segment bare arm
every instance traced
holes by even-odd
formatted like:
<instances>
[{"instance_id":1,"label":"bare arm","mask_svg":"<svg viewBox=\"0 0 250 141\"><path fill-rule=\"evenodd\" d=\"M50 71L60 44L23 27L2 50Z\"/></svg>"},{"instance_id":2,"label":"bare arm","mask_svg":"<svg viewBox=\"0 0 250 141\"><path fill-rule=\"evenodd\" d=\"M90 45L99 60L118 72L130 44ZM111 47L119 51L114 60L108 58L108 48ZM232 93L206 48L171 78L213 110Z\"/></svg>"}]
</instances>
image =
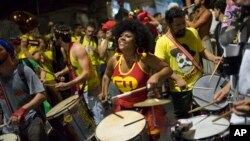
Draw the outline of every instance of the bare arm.
<instances>
[{"instance_id":1,"label":"bare arm","mask_svg":"<svg viewBox=\"0 0 250 141\"><path fill-rule=\"evenodd\" d=\"M33 109L38 107L38 105L39 107L41 103L45 100L46 100L46 94L44 93L37 93L33 99L29 102L22 106L22 108L26 109L27 110Z\"/></svg>"},{"instance_id":2,"label":"bare arm","mask_svg":"<svg viewBox=\"0 0 250 141\"><path fill-rule=\"evenodd\" d=\"M90 75L90 66L91 64L90 59L87 53L83 47L78 44L74 44L75 48L74 46L72 51L73 53L73 58L74 56L76 60L77 60L79 64L82 69L82 70L81 74L74 79L69 82L68 83L69 86L72 86L81 82L83 82L89 79Z\"/></svg>"},{"instance_id":3,"label":"bare arm","mask_svg":"<svg viewBox=\"0 0 250 141\"><path fill-rule=\"evenodd\" d=\"M105 39L98 44L98 49L99 57L101 58L105 57L106 51L107 53L108 44L109 40L107 39Z\"/></svg>"},{"instance_id":4,"label":"bare arm","mask_svg":"<svg viewBox=\"0 0 250 141\"><path fill-rule=\"evenodd\" d=\"M202 52L201 53L202 57L216 64L220 62L219 61L222 59L220 57L216 56L211 53L206 49Z\"/></svg>"},{"instance_id":5,"label":"bare arm","mask_svg":"<svg viewBox=\"0 0 250 141\"><path fill-rule=\"evenodd\" d=\"M103 76L102 81L102 91L99 97L99 99L104 100L105 100L108 92L109 82L110 84L112 73L113 75L114 68L116 61L116 57L114 56L110 58L107 64L107 67Z\"/></svg>"},{"instance_id":6,"label":"bare arm","mask_svg":"<svg viewBox=\"0 0 250 141\"><path fill-rule=\"evenodd\" d=\"M150 68L152 68L155 73L149 78L148 83L158 83L159 81L163 81L170 77L171 76L173 72L172 70L167 63L161 60L157 57L154 55L150 54L149 53L145 59L142 59L143 63L144 63Z\"/></svg>"},{"instance_id":7,"label":"bare arm","mask_svg":"<svg viewBox=\"0 0 250 141\"><path fill-rule=\"evenodd\" d=\"M212 18L212 14L208 11L205 11L199 18L197 21L192 21L186 20L187 25L194 28L198 29L199 28L205 24Z\"/></svg>"}]
</instances>

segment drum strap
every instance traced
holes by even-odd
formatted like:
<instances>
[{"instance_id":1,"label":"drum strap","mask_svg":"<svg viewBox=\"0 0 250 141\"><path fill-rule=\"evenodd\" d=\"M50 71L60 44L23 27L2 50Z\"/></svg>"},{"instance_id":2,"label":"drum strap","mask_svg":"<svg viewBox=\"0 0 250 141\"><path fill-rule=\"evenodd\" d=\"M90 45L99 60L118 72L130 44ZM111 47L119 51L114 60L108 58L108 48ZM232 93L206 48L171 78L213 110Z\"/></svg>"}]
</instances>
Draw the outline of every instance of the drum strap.
<instances>
[{"instance_id":1,"label":"drum strap","mask_svg":"<svg viewBox=\"0 0 250 141\"><path fill-rule=\"evenodd\" d=\"M170 31L169 30L166 34L166 35L175 45L175 46L179 48L183 54L185 54L186 57L193 63L196 68L202 72L202 67L201 66L194 58L181 44L181 43L176 40L175 40Z\"/></svg>"}]
</instances>

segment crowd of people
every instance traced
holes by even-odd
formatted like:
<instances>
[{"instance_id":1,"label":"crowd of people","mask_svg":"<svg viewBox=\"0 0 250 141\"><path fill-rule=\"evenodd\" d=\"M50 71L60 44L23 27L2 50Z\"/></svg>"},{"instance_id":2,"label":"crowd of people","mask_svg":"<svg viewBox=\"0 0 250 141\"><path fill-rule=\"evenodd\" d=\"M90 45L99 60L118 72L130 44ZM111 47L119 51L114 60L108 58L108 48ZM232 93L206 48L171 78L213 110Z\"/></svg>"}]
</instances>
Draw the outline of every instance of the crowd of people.
<instances>
[{"instance_id":1,"label":"crowd of people","mask_svg":"<svg viewBox=\"0 0 250 141\"><path fill-rule=\"evenodd\" d=\"M144 10L128 13L123 17L118 19L110 19L98 26L95 22L89 21L86 25L76 24L72 27L62 23L50 23L51 33L43 36L36 32L36 27L28 28L19 26L22 33L20 45L6 39L0 39L0 93L1 115L2 133L14 133L19 135L22 141L46 141L51 139L45 128L47 123L46 114L50 109L70 96L78 95L86 105L96 125L102 121L108 114L126 110L134 110L144 115L149 127L148 135L152 141L161 139L161 133L166 131L168 121L167 117L168 109L164 109L163 105L154 106L154 111L151 106L145 107L134 107L134 104L143 102L150 98L164 99L168 98L172 100L176 120L194 116L188 112L195 106L193 100L193 89L195 82L204 75L216 73L230 80L218 91L214 93L213 100L217 103L224 102L229 96L232 103L230 111L233 113L230 120L231 124L250 124L250 102L249 93L250 89L248 71L250 66L248 62L249 56L249 14L250 0L216 0L211 4L211 0L195 0L192 12L187 16L187 9L191 8L192 1L186 0L187 6L183 8L175 4L167 9L164 17L159 13L151 14ZM135 90L146 86L153 86L131 94L111 101L110 97ZM218 22L213 36L210 31L213 15ZM51 123L53 129L62 131L59 127ZM212 12L209 6L213 6L214 16ZM213 45L211 38L216 39ZM236 54L233 48L238 48ZM232 89L234 94L229 94ZM163 92L169 94L163 96ZM66 138L59 138L66 141Z\"/></svg>"}]
</instances>

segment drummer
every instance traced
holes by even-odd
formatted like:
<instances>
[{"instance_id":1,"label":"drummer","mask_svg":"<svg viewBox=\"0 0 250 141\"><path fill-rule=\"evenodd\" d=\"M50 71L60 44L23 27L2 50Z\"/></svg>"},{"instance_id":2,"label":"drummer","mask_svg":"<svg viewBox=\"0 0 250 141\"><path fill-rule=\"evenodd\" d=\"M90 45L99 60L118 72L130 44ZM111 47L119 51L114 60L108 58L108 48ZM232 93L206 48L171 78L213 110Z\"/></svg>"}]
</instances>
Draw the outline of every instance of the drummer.
<instances>
[{"instance_id":1,"label":"drummer","mask_svg":"<svg viewBox=\"0 0 250 141\"><path fill-rule=\"evenodd\" d=\"M123 21L116 26L114 30L114 34L116 41L117 46L115 55L109 59L105 73L103 77L102 86L102 92L99 96L101 100L106 100L108 91L108 87L110 80L114 83L121 93L128 92L141 87L146 86L147 83L152 84L156 84L165 80L171 76L172 72L167 63L162 61L152 54L148 52L153 44L153 40L148 31L142 23L137 20L133 19L128 19ZM136 109L132 106L136 103L144 101L147 99L147 89L122 98L116 100L114 106L114 112L125 110L134 110ZM156 122L164 120L164 114L163 108L159 106L154 108L157 115L152 115L151 108L141 108L141 112L145 115L149 125L150 131L150 137L154 140L160 137L160 130L158 126L156 127L153 122L154 116L156 117Z\"/></svg>"},{"instance_id":2,"label":"drummer","mask_svg":"<svg viewBox=\"0 0 250 141\"><path fill-rule=\"evenodd\" d=\"M71 36L70 27L66 25L58 25L55 27L54 34L57 44L63 47L63 52L66 56L67 60L67 65L64 69L60 71L55 74L56 77L59 78L65 74L69 73L70 78L70 82L60 82L55 85L56 88L60 90L72 89L73 90L72 95L76 93L78 93L81 97L83 93L84 99L88 105L88 108L92 111L96 123L99 123L104 117L104 109L101 103L97 97L97 94L99 94L101 90L98 76L96 71L93 67L90 61L90 59L84 47L77 43L72 43L71 40Z\"/></svg>"},{"instance_id":3,"label":"drummer","mask_svg":"<svg viewBox=\"0 0 250 141\"><path fill-rule=\"evenodd\" d=\"M0 39L0 103L3 110L4 123L5 125L2 129L2 133L18 133L22 141L47 141L48 139L47 135L44 129L44 122L45 118L44 113L39 107L46 98L45 90L41 82L35 73L28 67L18 63L15 57L14 53L14 49L5 39ZM21 44L26 44L27 42L24 38Z\"/></svg>"},{"instance_id":4,"label":"drummer","mask_svg":"<svg viewBox=\"0 0 250 141\"><path fill-rule=\"evenodd\" d=\"M170 84L170 94L173 99L174 110L177 118L187 118L190 116L187 112L191 109L192 97L192 88L195 82L201 77L203 70L200 61L201 57L216 63L219 61L219 57L215 56L206 49L202 44L201 40L197 31L193 28L187 28L185 21L185 12L179 8L175 7L167 11L166 10L165 19L170 29L165 35L158 39L155 49L155 55L163 60L168 63L174 72L171 77Z\"/></svg>"}]
</instances>

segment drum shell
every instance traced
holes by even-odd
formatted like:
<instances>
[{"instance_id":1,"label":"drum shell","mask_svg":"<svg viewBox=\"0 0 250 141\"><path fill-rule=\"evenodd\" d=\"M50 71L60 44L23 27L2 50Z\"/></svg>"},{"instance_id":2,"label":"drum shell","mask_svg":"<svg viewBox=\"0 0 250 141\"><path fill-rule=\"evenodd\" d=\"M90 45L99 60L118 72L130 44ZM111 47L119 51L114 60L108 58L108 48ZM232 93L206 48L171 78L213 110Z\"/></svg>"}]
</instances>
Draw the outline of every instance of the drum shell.
<instances>
[{"instance_id":1,"label":"drum shell","mask_svg":"<svg viewBox=\"0 0 250 141\"><path fill-rule=\"evenodd\" d=\"M75 140L89 140L89 138L93 138L96 125L88 109L81 99L80 99L76 96L72 97L74 98L71 97L67 99L66 99L57 105L50 110L55 110L53 114L50 113L50 111L46 114L48 120L54 130L62 130L58 132L61 132L63 129L63 131L67 137L71 140L73 139L71 138L75 138ZM57 110L52 109L56 107L59 109ZM62 106L62 109L58 108L58 107Z\"/></svg>"}]
</instances>

